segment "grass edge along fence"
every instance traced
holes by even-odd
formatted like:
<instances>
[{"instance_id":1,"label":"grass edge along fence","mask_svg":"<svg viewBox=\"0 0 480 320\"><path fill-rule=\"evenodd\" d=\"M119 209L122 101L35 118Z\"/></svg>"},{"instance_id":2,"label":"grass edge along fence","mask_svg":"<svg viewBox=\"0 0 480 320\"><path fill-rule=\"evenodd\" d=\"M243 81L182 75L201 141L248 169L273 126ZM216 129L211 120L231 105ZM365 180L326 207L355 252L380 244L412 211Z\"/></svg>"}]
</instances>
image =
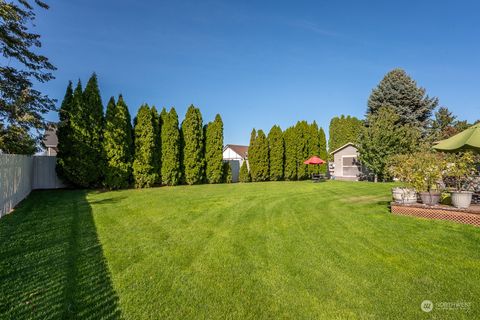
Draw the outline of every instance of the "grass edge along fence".
<instances>
[{"instance_id":1,"label":"grass edge along fence","mask_svg":"<svg viewBox=\"0 0 480 320\"><path fill-rule=\"evenodd\" d=\"M10 154L0 154L0 218L8 214L24 199L29 195L32 190L37 189L53 189L65 187L64 185L58 178L55 171L56 157L52 156L33 156Z\"/></svg>"}]
</instances>

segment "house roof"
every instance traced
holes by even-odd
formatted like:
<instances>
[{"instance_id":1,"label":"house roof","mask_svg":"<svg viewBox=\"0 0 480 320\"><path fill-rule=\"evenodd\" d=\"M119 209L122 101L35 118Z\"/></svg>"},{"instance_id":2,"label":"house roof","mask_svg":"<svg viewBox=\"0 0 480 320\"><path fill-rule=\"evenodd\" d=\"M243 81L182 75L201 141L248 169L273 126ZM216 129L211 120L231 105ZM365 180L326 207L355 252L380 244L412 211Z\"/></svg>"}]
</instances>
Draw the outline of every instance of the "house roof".
<instances>
[{"instance_id":1,"label":"house roof","mask_svg":"<svg viewBox=\"0 0 480 320\"><path fill-rule=\"evenodd\" d=\"M358 148L352 143L350 142L342 146L331 152L331 154L334 154L343 149L349 146L354 146L352 147Z\"/></svg>"},{"instance_id":2,"label":"house roof","mask_svg":"<svg viewBox=\"0 0 480 320\"><path fill-rule=\"evenodd\" d=\"M226 146L225 144L224 150L226 150L228 148L232 149L233 151L239 155L244 159L246 159L248 155L248 146L239 145L227 144Z\"/></svg>"},{"instance_id":3,"label":"house roof","mask_svg":"<svg viewBox=\"0 0 480 320\"><path fill-rule=\"evenodd\" d=\"M58 138L56 133L56 129L57 130L55 126L48 126L50 127L45 130L43 141L46 147L57 147L58 143Z\"/></svg>"}]
</instances>

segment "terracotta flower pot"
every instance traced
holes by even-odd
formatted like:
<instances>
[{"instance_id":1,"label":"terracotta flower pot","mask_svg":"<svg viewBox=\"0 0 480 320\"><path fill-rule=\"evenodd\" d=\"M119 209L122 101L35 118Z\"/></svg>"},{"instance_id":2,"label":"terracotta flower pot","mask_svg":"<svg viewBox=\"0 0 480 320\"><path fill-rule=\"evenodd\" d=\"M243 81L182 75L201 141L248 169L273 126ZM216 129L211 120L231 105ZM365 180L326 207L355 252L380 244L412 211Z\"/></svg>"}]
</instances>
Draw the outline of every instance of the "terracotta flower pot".
<instances>
[{"instance_id":1,"label":"terracotta flower pot","mask_svg":"<svg viewBox=\"0 0 480 320\"><path fill-rule=\"evenodd\" d=\"M452 205L458 208L465 209L470 207L470 206L472 199L473 192L465 191L453 191L452 193L451 191Z\"/></svg>"},{"instance_id":2,"label":"terracotta flower pot","mask_svg":"<svg viewBox=\"0 0 480 320\"><path fill-rule=\"evenodd\" d=\"M434 206L438 204L440 200L441 194L440 192L421 192L419 193L423 204L431 206Z\"/></svg>"}]
</instances>

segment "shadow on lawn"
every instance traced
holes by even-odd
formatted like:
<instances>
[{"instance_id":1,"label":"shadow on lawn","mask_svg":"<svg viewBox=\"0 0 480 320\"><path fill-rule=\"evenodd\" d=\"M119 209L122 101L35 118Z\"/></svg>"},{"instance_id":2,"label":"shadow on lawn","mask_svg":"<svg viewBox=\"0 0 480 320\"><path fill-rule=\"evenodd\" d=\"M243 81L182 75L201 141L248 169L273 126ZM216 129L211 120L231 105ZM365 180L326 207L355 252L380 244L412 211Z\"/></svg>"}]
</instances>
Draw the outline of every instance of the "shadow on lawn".
<instances>
[{"instance_id":1,"label":"shadow on lawn","mask_svg":"<svg viewBox=\"0 0 480 320\"><path fill-rule=\"evenodd\" d=\"M90 207L86 199L86 191L38 191L31 194L14 213L0 219L0 319L47 319L91 318L116 319L121 317L117 296L114 290L102 248L98 238Z\"/></svg>"}]
</instances>

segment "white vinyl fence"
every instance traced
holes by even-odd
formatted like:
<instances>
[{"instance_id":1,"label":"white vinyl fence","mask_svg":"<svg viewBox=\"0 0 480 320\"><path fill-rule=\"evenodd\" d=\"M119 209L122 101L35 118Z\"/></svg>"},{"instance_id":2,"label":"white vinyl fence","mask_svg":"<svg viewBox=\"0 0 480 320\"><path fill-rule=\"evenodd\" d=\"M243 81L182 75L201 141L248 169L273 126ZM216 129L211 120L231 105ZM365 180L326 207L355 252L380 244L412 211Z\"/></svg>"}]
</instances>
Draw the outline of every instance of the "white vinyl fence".
<instances>
[{"instance_id":1,"label":"white vinyl fence","mask_svg":"<svg viewBox=\"0 0 480 320\"><path fill-rule=\"evenodd\" d=\"M50 189L65 187L58 178L55 171L56 157L48 156L28 156L22 155L0 154L0 218L8 213L21 201L28 196L32 189Z\"/></svg>"}]
</instances>

